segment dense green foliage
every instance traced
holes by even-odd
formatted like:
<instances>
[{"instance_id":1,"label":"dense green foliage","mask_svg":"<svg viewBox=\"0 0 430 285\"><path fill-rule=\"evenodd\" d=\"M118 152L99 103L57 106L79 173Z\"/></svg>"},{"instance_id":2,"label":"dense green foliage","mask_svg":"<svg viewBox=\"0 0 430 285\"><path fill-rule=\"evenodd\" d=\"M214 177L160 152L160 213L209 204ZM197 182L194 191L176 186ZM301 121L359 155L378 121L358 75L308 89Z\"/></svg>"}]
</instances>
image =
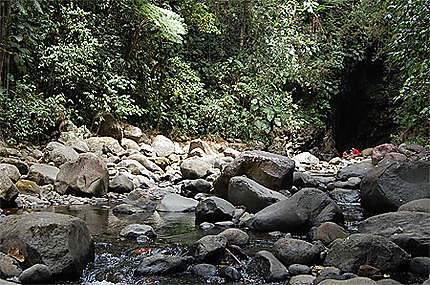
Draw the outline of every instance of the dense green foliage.
<instances>
[{"instance_id":1,"label":"dense green foliage","mask_svg":"<svg viewBox=\"0 0 430 285\"><path fill-rule=\"evenodd\" d=\"M0 136L22 140L34 140L50 133L62 119L70 118L76 123L91 124L94 113L104 110L138 125L176 135L207 136L261 141L271 143L278 138L295 142L300 134L311 129L324 133L329 127L333 112L331 102L345 90L345 76L362 60L386 60L386 96L390 97L395 107L394 117L399 126L397 135L425 139L429 137L430 97L429 44L430 1L378 1L320 0L316 1L248 0L188 0L166 1L132 0L55 1L13 0L1 3L0 108Z\"/></svg>"}]
</instances>

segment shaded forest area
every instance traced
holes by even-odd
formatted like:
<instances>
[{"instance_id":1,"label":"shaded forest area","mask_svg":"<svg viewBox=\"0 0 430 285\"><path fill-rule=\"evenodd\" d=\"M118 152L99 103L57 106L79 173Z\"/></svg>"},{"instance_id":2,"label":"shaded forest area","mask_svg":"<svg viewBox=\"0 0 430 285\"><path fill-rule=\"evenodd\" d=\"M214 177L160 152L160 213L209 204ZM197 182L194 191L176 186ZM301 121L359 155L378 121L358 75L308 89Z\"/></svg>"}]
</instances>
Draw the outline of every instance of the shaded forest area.
<instances>
[{"instance_id":1,"label":"shaded forest area","mask_svg":"<svg viewBox=\"0 0 430 285\"><path fill-rule=\"evenodd\" d=\"M96 112L103 111L141 127L174 136L204 136L216 139L236 139L247 142L260 141L271 150L284 152L288 149L313 149L322 154L342 151L352 146L363 148L392 140L430 144L430 1L332 0L305 1L267 0L182 0L164 1L134 0L50 0L1 0L0 101L0 139L9 143L26 142L40 143L52 136L62 120L70 119L77 124L93 125Z\"/></svg>"}]
</instances>

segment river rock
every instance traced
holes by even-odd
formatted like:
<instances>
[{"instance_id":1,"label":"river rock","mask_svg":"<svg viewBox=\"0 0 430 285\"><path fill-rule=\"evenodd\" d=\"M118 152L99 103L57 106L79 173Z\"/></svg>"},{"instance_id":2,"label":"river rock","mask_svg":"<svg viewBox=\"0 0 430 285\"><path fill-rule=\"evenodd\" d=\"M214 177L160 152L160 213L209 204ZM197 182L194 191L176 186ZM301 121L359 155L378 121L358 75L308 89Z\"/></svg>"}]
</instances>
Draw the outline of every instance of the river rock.
<instances>
[{"instance_id":1,"label":"river rock","mask_svg":"<svg viewBox=\"0 0 430 285\"><path fill-rule=\"evenodd\" d=\"M124 193L128 193L134 190L134 186L133 181L129 176L122 174L118 174L118 175L113 178L113 179L109 181L109 189L111 192Z\"/></svg>"},{"instance_id":2,"label":"river rock","mask_svg":"<svg viewBox=\"0 0 430 285\"><path fill-rule=\"evenodd\" d=\"M354 234L344 239L339 239L335 240L326 257L324 263L325 266L334 266L345 272L357 272L361 265L370 265L378 268L382 271L397 271L410 262L410 255L398 246L385 237L367 234Z\"/></svg>"},{"instance_id":3,"label":"river rock","mask_svg":"<svg viewBox=\"0 0 430 285\"><path fill-rule=\"evenodd\" d=\"M235 267L231 266L228 266L221 271L223 278L224 276L227 280L236 281L240 280L242 277L240 273Z\"/></svg>"},{"instance_id":4,"label":"river rock","mask_svg":"<svg viewBox=\"0 0 430 285\"><path fill-rule=\"evenodd\" d=\"M289 273L294 276L297 275L308 275L312 273L312 272L309 266L300 264L293 264L288 267L288 269Z\"/></svg>"},{"instance_id":5,"label":"river rock","mask_svg":"<svg viewBox=\"0 0 430 285\"><path fill-rule=\"evenodd\" d=\"M20 280L22 284L47 284L47 282L51 280L52 276L51 269L50 271L49 267L44 264L36 264L23 271L19 277L19 281Z\"/></svg>"},{"instance_id":6,"label":"river rock","mask_svg":"<svg viewBox=\"0 0 430 285\"><path fill-rule=\"evenodd\" d=\"M194 158L189 158L185 160L182 162L180 167L182 175L184 179L196 179L203 178L210 174L211 165L205 160L201 158L197 157L192 157Z\"/></svg>"},{"instance_id":7,"label":"river rock","mask_svg":"<svg viewBox=\"0 0 430 285\"><path fill-rule=\"evenodd\" d=\"M323 281L328 279L337 280L341 280L345 279L343 275L341 273L340 269L339 269L335 267L324 267L323 269L319 271L318 275L314 282L314 284L319 284Z\"/></svg>"},{"instance_id":8,"label":"river rock","mask_svg":"<svg viewBox=\"0 0 430 285\"><path fill-rule=\"evenodd\" d=\"M188 153L190 154L194 149L198 148L202 150L203 150L206 155L216 155L216 154L211 148L208 143L200 139L195 139L190 142Z\"/></svg>"},{"instance_id":9,"label":"river rock","mask_svg":"<svg viewBox=\"0 0 430 285\"><path fill-rule=\"evenodd\" d=\"M293 159L295 161L296 165L305 164L317 164L319 163L319 159L315 156L308 152L303 152L294 156Z\"/></svg>"},{"instance_id":10,"label":"river rock","mask_svg":"<svg viewBox=\"0 0 430 285\"><path fill-rule=\"evenodd\" d=\"M409 265L409 271L417 275L421 276L425 276L425 277L429 276L430 272L430 258L428 257L416 257L412 259L410 264Z\"/></svg>"},{"instance_id":11,"label":"river rock","mask_svg":"<svg viewBox=\"0 0 430 285\"><path fill-rule=\"evenodd\" d=\"M51 272L56 279L73 279L79 277L88 262L94 259L94 245L87 226L83 220L72 216L50 212L40 212L20 215L8 216L0 220L0 240L2 240L0 247L0 251L7 252L12 248L19 250L28 266L36 264L44 264L48 266Z\"/></svg>"},{"instance_id":12,"label":"river rock","mask_svg":"<svg viewBox=\"0 0 430 285\"><path fill-rule=\"evenodd\" d=\"M217 275L216 274L217 270L216 266L215 266L211 264L199 264L192 266L190 269L191 273L197 276L205 278L209 277Z\"/></svg>"},{"instance_id":13,"label":"river rock","mask_svg":"<svg viewBox=\"0 0 430 285\"><path fill-rule=\"evenodd\" d=\"M158 173L163 173L163 171L157 164L150 160L145 156L139 153L134 153L128 157L128 159L137 161L147 169L153 172Z\"/></svg>"},{"instance_id":14,"label":"river rock","mask_svg":"<svg viewBox=\"0 0 430 285\"><path fill-rule=\"evenodd\" d=\"M417 199L419 200L414 200L402 205L402 206L399 207L398 211L406 211L423 212L430 213L430 199Z\"/></svg>"},{"instance_id":15,"label":"river rock","mask_svg":"<svg viewBox=\"0 0 430 285\"><path fill-rule=\"evenodd\" d=\"M268 282L274 282L286 280L288 277L288 271L284 265L271 253L267 251L263 250L256 253L249 265L248 264L247 270L249 273L254 274L261 276Z\"/></svg>"},{"instance_id":16,"label":"river rock","mask_svg":"<svg viewBox=\"0 0 430 285\"><path fill-rule=\"evenodd\" d=\"M337 178L342 180L345 181L349 178L354 177L363 178L365 174L374 169L375 168L370 161L364 161L357 163L351 164L339 170L337 174L336 173Z\"/></svg>"},{"instance_id":17,"label":"river rock","mask_svg":"<svg viewBox=\"0 0 430 285\"><path fill-rule=\"evenodd\" d=\"M93 119L94 125L97 129L93 130L98 134L96 135L115 138L116 140L121 141L123 134L121 123L110 113L106 112L97 112Z\"/></svg>"},{"instance_id":18,"label":"river rock","mask_svg":"<svg viewBox=\"0 0 430 285\"><path fill-rule=\"evenodd\" d=\"M230 179L235 176L245 175L249 178L266 187L272 190L278 191L283 189L287 190L291 189L294 169L294 161L287 157L262 151L245 151L230 164L227 165L223 170L221 174L214 183L214 190L216 195L224 199L228 199L228 187Z\"/></svg>"},{"instance_id":19,"label":"river rock","mask_svg":"<svg viewBox=\"0 0 430 285\"><path fill-rule=\"evenodd\" d=\"M195 210L199 202L196 200L191 198L187 198L175 193L167 193L161 200L156 209L160 212L191 212Z\"/></svg>"},{"instance_id":20,"label":"river rock","mask_svg":"<svg viewBox=\"0 0 430 285\"><path fill-rule=\"evenodd\" d=\"M0 276L4 278L9 278L13 277L18 276L21 274L22 270L19 263L17 259L0 252Z\"/></svg>"},{"instance_id":21,"label":"river rock","mask_svg":"<svg viewBox=\"0 0 430 285\"><path fill-rule=\"evenodd\" d=\"M44 164L34 164L29 168L29 172L27 176L27 179L35 182L39 185L54 184L55 181L58 173L59 173L59 168L50 165Z\"/></svg>"},{"instance_id":22,"label":"river rock","mask_svg":"<svg viewBox=\"0 0 430 285\"><path fill-rule=\"evenodd\" d=\"M123 137L126 138L133 140L138 143L144 140L144 135L141 129L140 128L129 124L124 123L122 124L123 132Z\"/></svg>"},{"instance_id":23,"label":"river rock","mask_svg":"<svg viewBox=\"0 0 430 285\"><path fill-rule=\"evenodd\" d=\"M359 229L360 233L379 235L387 238L414 256L429 256L430 252L430 213L402 211L400 212L393 212L382 214L368 218L359 224Z\"/></svg>"},{"instance_id":24,"label":"river rock","mask_svg":"<svg viewBox=\"0 0 430 285\"><path fill-rule=\"evenodd\" d=\"M10 178L6 176L0 175L0 208L7 208L16 206L15 200L17 197L19 193L16 187Z\"/></svg>"},{"instance_id":25,"label":"river rock","mask_svg":"<svg viewBox=\"0 0 430 285\"><path fill-rule=\"evenodd\" d=\"M218 235L207 235L198 240L194 242L189 251L189 254L194 257L197 261L212 262L217 262L223 257L228 241L226 237Z\"/></svg>"},{"instance_id":26,"label":"river rock","mask_svg":"<svg viewBox=\"0 0 430 285\"><path fill-rule=\"evenodd\" d=\"M376 281L376 284L379 285L403 285L403 284L395 280L388 278L390 279L383 279ZM424 283L423 285L425 285Z\"/></svg>"},{"instance_id":27,"label":"river rock","mask_svg":"<svg viewBox=\"0 0 430 285\"><path fill-rule=\"evenodd\" d=\"M193 197L198 193L208 193L210 192L212 188L212 184L209 182L203 179L198 179L194 180L185 180L181 186L181 191L182 195L189 197Z\"/></svg>"},{"instance_id":28,"label":"river rock","mask_svg":"<svg viewBox=\"0 0 430 285\"><path fill-rule=\"evenodd\" d=\"M413 161L409 162L396 162L379 167L368 173L364 178L361 184L361 196L363 208L371 212L377 213L397 210L399 206L414 200L426 198L430 198L430 161Z\"/></svg>"},{"instance_id":29,"label":"river rock","mask_svg":"<svg viewBox=\"0 0 430 285\"><path fill-rule=\"evenodd\" d=\"M310 265L315 264L319 260L320 252L325 248L320 244L315 245L301 240L290 238L282 238L275 242L273 249L275 255L284 265L288 266L294 264L299 264Z\"/></svg>"},{"instance_id":30,"label":"river rock","mask_svg":"<svg viewBox=\"0 0 430 285\"><path fill-rule=\"evenodd\" d=\"M175 146L173 142L169 139L166 137L162 135L157 135L154 139L151 145L157 156L162 157L167 157L173 153L175 152Z\"/></svg>"},{"instance_id":31,"label":"river rock","mask_svg":"<svg viewBox=\"0 0 430 285\"><path fill-rule=\"evenodd\" d=\"M120 154L124 152L124 150L121 146L117 139L116 139L112 137L91 137L85 140L85 141L89 148L91 152L100 154L105 153Z\"/></svg>"},{"instance_id":32,"label":"river rock","mask_svg":"<svg viewBox=\"0 0 430 285\"><path fill-rule=\"evenodd\" d=\"M140 149L140 147L137 142L134 141L130 139L124 138L121 141L121 146L126 150L135 150L139 151Z\"/></svg>"},{"instance_id":33,"label":"river rock","mask_svg":"<svg viewBox=\"0 0 430 285\"><path fill-rule=\"evenodd\" d=\"M394 153L398 153L399 151L396 146L395 146L391 144L383 144L373 148L372 155L371 154L372 162L375 165L379 163L385 156L386 154L396 152Z\"/></svg>"},{"instance_id":34,"label":"river rock","mask_svg":"<svg viewBox=\"0 0 430 285\"><path fill-rule=\"evenodd\" d=\"M33 181L22 179L20 179L15 185L20 193L23 194L30 195L38 197L42 192L43 188L38 185Z\"/></svg>"},{"instance_id":35,"label":"river rock","mask_svg":"<svg viewBox=\"0 0 430 285\"><path fill-rule=\"evenodd\" d=\"M28 164L21 160L16 158L2 158L1 161L1 163L3 163L16 166L19 171L20 175L24 175L28 174L29 168Z\"/></svg>"},{"instance_id":36,"label":"river rock","mask_svg":"<svg viewBox=\"0 0 430 285\"><path fill-rule=\"evenodd\" d=\"M137 276L155 275L170 274L185 271L189 264L193 259L189 257L171 256L162 254L157 254L152 256L146 257L142 260L140 264L134 273Z\"/></svg>"},{"instance_id":37,"label":"river rock","mask_svg":"<svg viewBox=\"0 0 430 285\"><path fill-rule=\"evenodd\" d=\"M64 145L58 142L51 142L45 147L44 152L44 160L47 162L52 162L58 167L67 162L77 160L79 155L73 148Z\"/></svg>"},{"instance_id":38,"label":"river rock","mask_svg":"<svg viewBox=\"0 0 430 285\"><path fill-rule=\"evenodd\" d=\"M147 225L139 224L132 224L125 227L125 228L121 230L120 235L121 236L128 238L133 239L137 238L138 236L145 235L145 236L153 238L157 236L154 230L151 226Z\"/></svg>"},{"instance_id":39,"label":"river rock","mask_svg":"<svg viewBox=\"0 0 430 285\"><path fill-rule=\"evenodd\" d=\"M346 280L336 280L330 279L322 281L319 285L377 285L377 283L371 279L370 278L362 277L358 277L354 278Z\"/></svg>"},{"instance_id":40,"label":"river rock","mask_svg":"<svg viewBox=\"0 0 430 285\"><path fill-rule=\"evenodd\" d=\"M317 189L305 188L296 193L292 197L281 201L267 207L255 214L256 215L247 222L249 226L257 230L268 232L274 231L291 232L303 232L308 230L312 227L328 221L343 222L343 215L342 211L336 203L325 193Z\"/></svg>"},{"instance_id":41,"label":"river rock","mask_svg":"<svg viewBox=\"0 0 430 285\"><path fill-rule=\"evenodd\" d=\"M199 202L196 208L195 214L196 216L196 220L198 223L205 222L203 221L209 222L228 221L232 219L234 214L235 208L231 203L223 199L216 197L210 197Z\"/></svg>"},{"instance_id":42,"label":"river rock","mask_svg":"<svg viewBox=\"0 0 430 285\"><path fill-rule=\"evenodd\" d=\"M10 164L0 163L0 176L5 176L11 179L14 183L18 181L21 175L17 167L13 165Z\"/></svg>"},{"instance_id":43,"label":"river rock","mask_svg":"<svg viewBox=\"0 0 430 285\"><path fill-rule=\"evenodd\" d=\"M316 278L315 276L311 275L296 275L291 278L288 284L291 285L312 285L315 283L313 283Z\"/></svg>"},{"instance_id":44,"label":"river rock","mask_svg":"<svg viewBox=\"0 0 430 285\"><path fill-rule=\"evenodd\" d=\"M228 193L228 199L232 204L237 206L244 205L248 211L254 213L259 211L266 207L287 198L278 192L269 189L248 178L244 176L238 176L230 179Z\"/></svg>"},{"instance_id":45,"label":"river rock","mask_svg":"<svg viewBox=\"0 0 430 285\"><path fill-rule=\"evenodd\" d=\"M227 238L227 243L229 246L232 245L242 246L248 244L249 240L249 235L245 232L239 229L234 228L228 229L227 229L217 235L223 236Z\"/></svg>"},{"instance_id":46,"label":"river rock","mask_svg":"<svg viewBox=\"0 0 430 285\"><path fill-rule=\"evenodd\" d=\"M92 196L101 196L107 193L108 187L108 173L106 164L104 160L91 153L81 154L78 160L66 163L62 165L55 181L55 188L57 192L61 194L72 193L79 195Z\"/></svg>"},{"instance_id":47,"label":"river rock","mask_svg":"<svg viewBox=\"0 0 430 285\"><path fill-rule=\"evenodd\" d=\"M330 222L325 222L320 225L316 230L313 237L314 240L320 240L326 245L328 245L335 240L339 238L344 239L342 238L347 238L348 234L344 228L334 223Z\"/></svg>"}]
</instances>

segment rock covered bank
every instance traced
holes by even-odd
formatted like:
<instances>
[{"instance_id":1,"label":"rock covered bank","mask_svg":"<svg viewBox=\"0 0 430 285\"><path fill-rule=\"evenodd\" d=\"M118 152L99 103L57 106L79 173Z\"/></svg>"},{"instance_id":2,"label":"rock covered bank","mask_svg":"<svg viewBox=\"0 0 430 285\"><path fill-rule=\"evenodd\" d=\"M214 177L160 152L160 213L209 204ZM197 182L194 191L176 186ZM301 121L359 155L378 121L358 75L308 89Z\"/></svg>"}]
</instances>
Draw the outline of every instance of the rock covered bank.
<instances>
[{"instance_id":1,"label":"rock covered bank","mask_svg":"<svg viewBox=\"0 0 430 285\"><path fill-rule=\"evenodd\" d=\"M157 239L157 232L146 222L147 218L163 212L195 212L196 226L203 231L215 228L225 229L216 234L208 234L195 241L181 255L155 254L144 254L134 270L134 276L182 275L189 274L199 277L202 282L227 282L234 281L245 283L281 282L287 284L400 284L420 284L430 277L430 151L418 145L402 145L398 147L387 144L363 151L363 157L335 158L328 162L321 161L310 153L302 153L290 158L262 151L238 149L197 140L178 144L161 135L149 140L137 127L128 126L119 133L104 130L103 136L92 136L83 128L69 126L56 141L51 142L41 149L0 147L0 201L3 212L0 222L0 277L11 282L26 283L47 283L62 280L77 280L85 267L94 259L94 242L84 221L68 215L32 211L58 205L76 205L85 204L108 207L119 217L134 217L138 222L122 229L118 238L143 241ZM252 255L247 252L254 232L264 232L278 240L263 250L254 247ZM348 206L361 203L367 217L359 223L348 223ZM22 214L11 214L10 208L29 209Z\"/></svg>"}]
</instances>

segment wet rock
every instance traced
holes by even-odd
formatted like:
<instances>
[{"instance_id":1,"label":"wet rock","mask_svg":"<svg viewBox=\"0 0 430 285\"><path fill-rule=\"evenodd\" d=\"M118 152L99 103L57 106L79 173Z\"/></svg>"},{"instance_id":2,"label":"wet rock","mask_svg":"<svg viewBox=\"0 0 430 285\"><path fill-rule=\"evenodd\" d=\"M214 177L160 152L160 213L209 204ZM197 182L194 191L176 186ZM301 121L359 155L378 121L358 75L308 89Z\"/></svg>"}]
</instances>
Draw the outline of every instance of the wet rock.
<instances>
[{"instance_id":1,"label":"wet rock","mask_svg":"<svg viewBox=\"0 0 430 285\"><path fill-rule=\"evenodd\" d=\"M368 218L359 224L359 229L360 233L379 235L387 238L414 256L420 256L425 255L429 256L430 252L430 213L417 212L401 211L382 214Z\"/></svg>"},{"instance_id":2,"label":"wet rock","mask_svg":"<svg viewBox=\"0 0 430 285\"><path fill-rule=\"evenodd\" d=\"M125 228L121 230L120 235L121 236L132 239L138 238L136 237L143 235L153 238L157 236L154 230L151 226L147 225L139 224L132 224L125 227Z\"/></svg>"},{"instance_id":3,"label":"wet rock","mask_svg":"<svg viewBox=\"0 0 430 285\"><path fill-rule=\"evenodd\" d=\"M19 193L16 187L10 178L6 176L0 175L0 208L7 208L16 206L15 200L17 197Z\"/></svg>"},{"instance_id":4,"label":"wet rock","mask_svg":"<svg viewBox=\"0 0 430 285\"><path fill-rule=\"evenodd\" d=\"M29 267L35 264L44 264L48 266L55 279L74 279L78 277L89 261L94 260L94 245L87 226L83 220L72 216L48 212L41 212L39 213L30 213L17 216L8 216L0 220L0 238L3 242L1 243L0 248L3 252L7 252L11 248L18 249Z\"/></svg>"},{"instance_id":5,"label":"wet rock","mask_svg":"<svg viewBox=\"0 0 430 285\"><path fill-rule=\"evenodd\" d=\"M57 168L57 167L45 164L34 164L29 168L29 172L27 176L27 179L35 182L39 185L53 184L55 181L60 168Z\"/></svg>"},{"instance_id":6,"label":"wet rock","mask_svg":"<svg viewBox=\"0 0 430 285\"><path fill-rule=\"evenodd\" d=\"M339 238L344 239L342 238L347 238L348 234L344 228L334 223L330 222L326 222L317 227L313 239L316 240L321 240L325 245L329 245L330 244L335 240Z\"/></svg>"},{"instance_id":7,"label":"wet rock","mask_svg":"<svg viewBox=\"0 0 430 285\"><path fill-rule=\"evenodd\" d=\"M360 192L361 191L357 190L356 190L337 188L330 192L330 196L338 203L348 204L349 203L359 203L360 201Z\"/></svg>"},{"instance_id":8,"label":"wet rock","mask_svg":"<svg viewBox=\"0 0 430 285\"><path fill-rule=\"evenodd\" d=\"M344 279L344 276L342 276L340 269L339 269L335 267L325 267L319 272L317 277L314 282L314 284L319 284L323 281L329 279L336 280L340 280Z\"/></svg>"},{"instance_id":9,"label":"wet rock","mask_svg":"<svg viewBox=\"0 0 430 285\"><path fill-rule=\"evenodd\" d=\"M295 276L296 275L308 275L312 273L310 267L306 265L298 264L293 264L288 267L288 271L289 271L291 275Z\"/></svg>"},{"instance_id":10,"label":"wet rock","mask_svg":"<svg viewBox=\"0 0 430 285\"><path fill-rule=\"evenodd\" d=\"M5 254L0 252L0 276L4 278L9 278L13 277L18 276L21 274L22 270L18 261L18 260Z\"/></svg>"},{"instance_id":11,"label":"wet rock","mask_svg":"<svg viewBox=\"0 0 430 285\"><path fill-rule=\"evenodd\" d=\"M136 276L157 275L170 274L185 271L189 264L193 259L189 257L171 256L162 254L157 254L152 256L146 257L142 260L140 264L134 273Z\"/></svg>"},{"instance_id":12,"label":"wet rock","mask_svg":"<svg viewBox=\"0 0 430 285\"><path fill-rule=\"evenodd\" d=\"M249 211L254 213L259 211L266 207L287 198L285 196L275 191L269 189L248 178L244 176L238 176L230 179L228 191L228 200L234 205L244 205L247 209Z\"/></svg>"},{"instance_id":13,"label":"wet rock","mask_svg":"<svg viewBox=\"0 0 430 285\"><path fill-rule=\"evenodd\" d=\"M24 162L19 159L13 158L2 158L1 161L2 165L3 163L5 164L14 165L18 169L20 174L22 175L26 175L27 174L29 170L29 166Z\"/></svg>"},{"instance_id":14,"label":"wet rock","mask_svg":"<svg viewBox=\"0 0 430 285\"><path fill-rule=\"evenodd\" d=\"M376 285L377 283L371 279L363 277L357 277L355 278L350 279L346 280L334 280L330 279L322 281L319 285Z\"/></svg>"},{"instance_id":15,"label":"wet rock","mask_svg":"<svg viewBox=\"0 0 430 285\"><path fill-rule=\"evenodd\" d=\"M358 177L351 177L346 180L348 181L338 181L330 183L327 186L328 189L342 188L349 189L356 189L360 188L361 179Z\"/></svg>"},{"instance_id":16,"label":"wet rock","mask_svg":"<svg viewBox=\"0 0 430 285\"><path fill-rule=\"evenodd\" d=\"M160 212L191 212L195 210L199 202L196 200L191 198L187 198L177 194L173 193L167 193L161 200L156 209Z\"/></svg>"},{"instance_id":17,"label":"wet rock","mask_svg":"<svg viewBox=\"0 0 430 285\"><path fill-rule=\"evenodd\" d=\"M210 192L212 188L212 184L209 182L203 179L198 179L196 180L185 180L182 185L181 188L181 193L185 196L189 197L193 197L198 193L208 193Z\"/></svg>"},{"instance_id":18,"label":"wet rock","mask_svg":"<svg viewBox=\"0 0 430 285\"><path fill-rule=\"evenodd\" d=\"M229 266L223 269L225 270L222 271L222 275L229 280L236 281L240 280L242 277L239 271L235 268L231 266Z\"/></svg>"},{"instance_id":19,"label":"wet rock","mask_svg":"<svg viewBox=\"0 0 430 285\"><path fill-rule=\"evenodd\" d=\"M336 173L337 178L338 178L345 181L349 178L354 177L363 178L365 174L374 169L375 167L368 161L365 161L357 163L351 164L345 167L338 171L337 175Z\"/></svg>"},{"instance_id":20,"label":"wet rock","mask_svg":"<svg viewBox=\"0 0 430 285\"><path fill-rule=\"evenodd\" d=\"M334 242L326 257L324 264L326 266L334 266L345 272L357 272L360 266L366 264L376 267L384 271L397 271L410 262L410 255L391 241L386 238L379 236L367 234L354 234L344 239L339 239Z\"/></svg>"},{"instance_id":21,"label":"wet rock","mask_svg":"<svg viewBox=\"0 0 430 285\"><path fill-rule=\"evenodd\" d=\"M183 161L180 167L182 175L184 179L198 179L206 177L210 173L211 165L206 161L201 158L195 157L194 158L190 158Z\"/></svg>"},{"instance_id":22,"label":"wet rock","mask_svg":"<svg viewBox=\"0 0 430 285\"><path fill-rule=\"evenodd\" d=\"M313 285L313 283L316 278L315 276L309 275L296 275L291 278L288 284L291 285Z\"/></svg>"},{"instance_id":23,"label":"wet rock","mask_svg":"<svg viewBox=\"0 0 430 285\"><path fill-rule=\"evenodd\" d=\"M402 206L399 207L398 211L406 211L423 212L430 213L430 199L417 199L419 200L414 200L402 205Z\"/></svg>"},{"instance_id":24,"label":"wet rock","mask_svg":"<svg viewBox=\"0 0 430 285\"><path fill-rule=\"evenodd\" d=\"M411 261L409 265L409 271L417 275L422 276L429 276L430 272L430 258L428 257L414 257Z\"/></svg>"},{"instance_id":25,"label":"wet rock","mask_svg":"<svg viewBox=\"0 0 430 285\"><path fill-rule=\"evenodd\" d=\"M300 172L296 171L293 175L293 185L300 189L305 187L318 188L323 189L327 187L320 181L315 177L305 172Z\"/></svg>"},{"instance_id":26,"label":"wet rock","mask_svg":"<svg viewBox=\"0 0 430 285\"><path fill-rule=\"evenodd\" d=\"M249 178L270 189L277 191L282 189L291 190L294 168L294 161L284 156L283 156L261 151L247 151L242 153L239 157L235 159L233 163L227 165L223 170L219 178L214 183L214 190L216 195L227 200L228 196L228 187L230 179L235 176L245 175Z\"/></svg>"},{"instance_id":27,"label":"wet rock","mask_svg":"<svg viewBox=\"0 0 430 285\"><path fill-rule=\"evenodd\" d=\"M212 223L204 222L200 224L199 227L200 229L205 230L211 229L215 227L216 226Z\"/></svg>"},{"instance_id":28,"label":"wet rock","mask_svg":"<svg viewBox=\"0 0 430 285\"><path fill-rule=\"evenodd\" d=\"M211 264L198 264L196 265L195 265L190 268L191 273L192 273L197 276L205 278L213 276L215 276L217 271L216 266L215 266Z\"/></svg>"},{"instance_id":29,"label":"wet rock","mask_svg":"<svg viewBox=\"0 0 430 285\"><path fill-rule=\"evenodd\" d=\"M198 261L211 262L215 262L219 261L219 259L223 257L228 241L226 237L218 235L207 235L193 243L189 251L189 254L194 257Z\"/></svg>"},{"instance_id":30,"label":"wet rock","mask_svg":"<svg viewBox=\"0 0 430 285\"><path fill-rule=\"evenodd\" d=\"M154 139L151 145L157 156L162 157L167 157L173 153L175 152L175 146L173 142L169 139L166 137L162 135L157 135Z\"/></svg>"},{"instance_id":31,"label":"wet rock","mask_svg":"<svg viewBox=\"0 0 430 285\"><path fill-rule=\"evenodd\" d=\"M21 175L17 167L15 166L14 165L1 163L0 166L0 176L5 176L12 180L12 182L17 182L20 178Z\"/></svg>"},{"instance_id":32,"label":"wet rock","mask_svg":"<svg viewBox=\"0 0 430 285\"><path fill-rule=\"evenodd\" d=\"M109 191L119 193L128 193L134 190L134 186L133 182L131 178L123 174L120 174L116 176L109 182Z\"/></svg>"},{"instance_id":33,"label":"wet rock","mask_svg":"<svg viewBox=\"0 0 430 285\"><path fill-rule=\"evenodd\" d=\"M142 205L141 207L133 205L127 204L122 204L118 205L113 208L113 212L114 214L125 215L136 215L140 214L145 216L148 217L153 213L154 213L156 206L153 204L149 203L145 205Z\"/></svg>"},{"instance_id":34,"label":"wet rock","mask_svg":"<svg viewBox=\"0 0 430 285\"><path fill-rule=\"evenodd\" d=\"M79 155L73 148L69 147L57 142L51 142L45 147L44 152L44 160L47 162L52 162L58 167L67 162L73 161L77 159Z\"/></svg>"},{"instance_id":35,"label":"wet rock","mask_svg":"<svg viewBox=\"0 0 430 285\"><path fill-rule=\"evenodd\" d=\"M14 282L9 282L5 280L1 279L0 280L0 285L14 285L18 284Z\"/></svg>"},{"instance_id":36,"label":"wet rock","mask_svg":"<svg viewBox=\"0 0 430 285\"><path fill-rule=\"evenodd\" d=\"M229 229L227 229L220 233L219 236L223 236L228 239L227 240L227 244L230 245L235 245L242 246L248 244L249 240L249 235L245 232L239 229L233 228Z\"/></svg>"},{"instance_id":37,"label":"wet rock","mask_svg":"<svg viewBox=\"0 0 430 285\"><path fill-rule=\"evenodd\" d=\"M288 266L294 264L300 264L311 265L317 262L319 259L320 252L324 249L322 245L318 244L315 245L301 240L290 238L281 238L274 244L273 248L275 256L285 265Z\"/></svg>"},{"instance_id":38,"label":"wet rock","mask_svg":"<svg viewBox=\"0 0 430 285\"><path fill-rule=\"evenodd\" d=\"M249 220L248 225L257 230L269 232L273 231L294 232L301 232L309 230L313 226L317 226L324 222L330 221L339 222L343 222L343 215L341 210L337 204L326 194L320 190L309 188L305 188L296 193L290 198L283 200L265 208L257 213Z\"/></svg>"},{"instance_id":39,"label":"wet rock","mask_svg":"<svg viewBox=\"0 0 430 285\"><path fill-rule=\"evenodd\" d=\"M399 206L411 201L426 198L430 198L430 161L413 161L409 162L396 162L386 165L377 168L366 175L361 184L361 196L363 207L368 211L377 213L397 210Z\"/></svg>"},{"instance_id":40,"label":"wet rock","mask_svg":"<svg viewBox=\"0 0 430 285\"><path fill-rule=\"evenodd\" d=\"M41 284L46 283L51 280L52 276L51 269L50 271L49 267L43 264L36 264L23 271L19 277L19 281L20 280L22 284Z\"/></svg>"},{"instance_id":41,"label":"wet rock","mask_svg":"<svg viewBox=\"0 0 430 285\"><path fill-rule=\"evenodd\" d=\"M288 278L288 272L285 266L271 253L267 251L259 251L254 257L250 263L247 268L248 273L255 274L261 276L268 282L273 282L282 281Z\"/></svg>"},{"instance_id":42,"label":"wet rock","mask_svg":"<svg viewBox=\"0 0 430 285\"><path fill-rule=\"evenodd\" d=\"M398 153L399 151L396 146L395 146L391 144L383 144L373 148L373 149L371 157L372 158L372 162L375 166L379 162L384 158L386 154L396 152L394 153Z\"/></svg>"},{"instance_id":43,"label":"wet rock","mask_svg":"<svg viewBox=\"0 0 430 285\"><path fill-rule=\"evenodd\" d=\"M112 137L92 137L85 140L91 152L100 154L105 153L119 154L124 152L124 150L119 143L118 140Z\"/></svg>"},{"instance_id":44,"label":"wet rock","mask_svg":"<svg viewBox=\"0 0 430 285\"><path fill-rule=\"evenodd\" d=\"M59 194L72 193L77 195L96 196L101 196L107 193L108 187L108 173L106 164L103 159L91 153L81 154L78 160L66 163L62 165L55 181L55 189Z\"/></svg>"},{"instance_id":45,"label":"wet rock","mask_svg":"<svg viewBox=\"0 0 430 285\"><path fill-rule=\"evenodd\" d=\"M233 205L229 202L223 199L216 197L210 197L199 202L196 208L195 213L196 217L196 221L201 222L205 221L209 222L213 222L231 220L233 216L235 209Z\"/></svg>"}]
</instances>

